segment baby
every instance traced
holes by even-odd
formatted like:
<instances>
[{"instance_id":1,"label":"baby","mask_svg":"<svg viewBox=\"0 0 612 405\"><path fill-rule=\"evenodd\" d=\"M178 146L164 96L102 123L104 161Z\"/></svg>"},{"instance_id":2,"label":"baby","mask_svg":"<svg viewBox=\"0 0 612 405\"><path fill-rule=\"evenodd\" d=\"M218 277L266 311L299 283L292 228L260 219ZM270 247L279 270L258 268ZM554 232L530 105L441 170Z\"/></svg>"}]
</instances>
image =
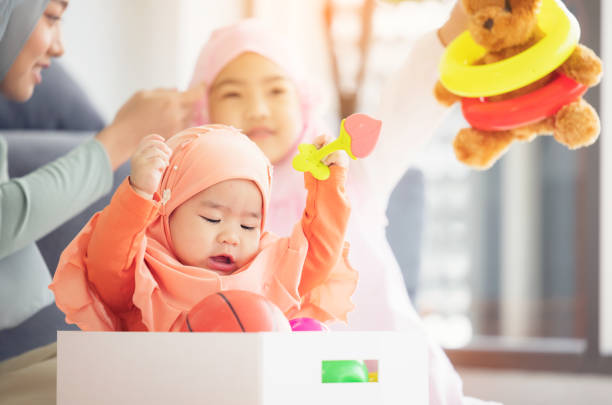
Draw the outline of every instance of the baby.
<instances>
[{"instance_id":1,"label":"baby","mask_svg":"<svg viewBox=\"0 0 612 405\"><path fill-rule=\"evenodd\" d=\"M348 157L338 152L324 160L330 166L331 176L327 181L319 181L305 173L305 183L308 194L303 216L289 237L282 238L264 231L272 177L272 166L254 142L234 128L220 125L210 125L186 130L165 141L160 136L151 135L143 139L132 159L130 176L118 189L108 207L96 214L62 254L51 288L55 293L57 306L66 313L66 319L84 330L175 331L180 329L189 310L206 296L222 290L248 290L262 295L278 306L289 318L307 316L323 321L344 320L353 306L350 299L357 282L357 274L348 264L344 236L350 210L344 191ZM319 148L326 142L326 138L320 137L313 143Z\"/></svg>"}]
</instances>

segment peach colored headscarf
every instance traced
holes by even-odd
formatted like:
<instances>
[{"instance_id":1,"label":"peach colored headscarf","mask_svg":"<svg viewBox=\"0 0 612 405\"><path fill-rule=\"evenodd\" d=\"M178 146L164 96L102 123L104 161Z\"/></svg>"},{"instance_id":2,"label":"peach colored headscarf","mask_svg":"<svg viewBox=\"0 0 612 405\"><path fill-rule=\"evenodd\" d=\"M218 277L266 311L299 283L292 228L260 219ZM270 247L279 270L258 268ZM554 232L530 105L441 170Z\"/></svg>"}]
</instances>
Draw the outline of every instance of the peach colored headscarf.
<instances>
[{"instance_id":1,"label":"peach colored headscarf","mask_svg":"<svg viewBox=\"0 0 612 405\"><path fill-rule=\"evenodd\" d=\"M237 130L229 127L212 125L207 127L189 128L166 141L173 151L168 169L164 174L158 191L159 209L148 228L136 255L134 305L139 309L142 321L148 330L157 331L177 330L182 326L185 314L204 297L217 291L239 289L252 291L268 298L288 315L296 314L304 304L317 306L323 301L330 318L345 319L346 313L353 308L349 298L352 290L347 295L326 296L329 289L311 293L311 302L305 302L297 291L308 246L300 224L295 226L290 237L281 238L269 233L262 233L259 250L253 260L230 275L224 276L202 268L183 265L175 257L168 221L173 210L199 192L222 181L232 179L246 179L252 181L259 189L263 198L262 225L266 217L271 185L271 164L257 145ZM117 330L118 321L105 306L87 281L85 260L88 242L96 222L97 213L88 224L62 254L51 288L56 293L56 305L66 313L68 321L76 323L84 330Z\"/></svg>"}]
</instances>

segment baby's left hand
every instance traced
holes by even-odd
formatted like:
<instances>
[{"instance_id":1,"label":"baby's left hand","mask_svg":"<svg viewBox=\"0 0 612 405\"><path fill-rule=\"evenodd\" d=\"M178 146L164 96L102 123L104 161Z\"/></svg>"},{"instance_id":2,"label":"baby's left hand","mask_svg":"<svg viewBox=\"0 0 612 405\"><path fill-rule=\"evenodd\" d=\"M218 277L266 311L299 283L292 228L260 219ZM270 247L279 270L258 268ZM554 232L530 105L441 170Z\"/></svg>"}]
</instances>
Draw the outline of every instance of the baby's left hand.
<instances>
[{"instance_id":1,"label":"baby's left hand","mask_svg":"<svg viewBox=\"0 0 612 405\"><path fill-rule=\"evenodd\" d=\"M335 165L345 168L348 168L349 162L349 158L345 151L341 150L333 152L325 157L322 162L328 166ZM326 145L335 139L328 135L320 135L314 139L313 144L319 149L325 145Z\"/></svg>"}]
</instances>

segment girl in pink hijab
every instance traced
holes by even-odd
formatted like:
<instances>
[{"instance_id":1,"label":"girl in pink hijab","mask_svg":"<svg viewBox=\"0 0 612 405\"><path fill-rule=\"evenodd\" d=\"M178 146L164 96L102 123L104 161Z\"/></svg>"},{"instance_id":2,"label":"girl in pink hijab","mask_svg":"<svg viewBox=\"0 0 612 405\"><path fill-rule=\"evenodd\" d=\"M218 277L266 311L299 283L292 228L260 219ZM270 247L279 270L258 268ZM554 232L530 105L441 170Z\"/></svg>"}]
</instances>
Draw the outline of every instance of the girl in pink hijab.
<instances>
[{"instance_id":1,"label":"girl in pink hijab","mask_svg":"<svg viewBox=\"0 0 612 405\"><path fill-rule=\"evenodd\" d=\"M331 176L327 181L318 181L308 173L303 176L309 195L303 215L285 239L263 231L269 212L272 167L266 157L254 143L236 129L219 125L187 129L164 142L162 137L154 134L144 139L132 159L131 174L117 190L109 206L95 215L63 253L50 288L55 292L57 306L66 314L67 322L76 323L82 330L173 331L180 330L190 309L208 295L225 290L248 290L268 298L290 318L306 316L323 321L346 320L346 315L353 307L350 298L356 286L356 273L348 264L343 240L350 209L343 189L348 157L338 153L329 157ZM324 142L320 139L315 144L320 147Z\"/></svg>"},{"instance_id":2,"label":"girl in pink hijab","mask_svg":"<svg viewBox=\"0 0 612 405\"><path fill-rule=\"evenodd\" d=\"M230 125L240 128L259 146L274 165L274 191L270 204L268 229L281 234L287 231L299 217L304 207L305 190L300 174L292 168L291 161L300 142L308 142L322 132L314 110L316 102L302 66L290 45L260 22L250 19L215 31L200 53L191 83L193 87L203 82L207 84L207 93L197 107L195 124L216 123ZM349 315L347 325L334 324L331 329L370 330L388 330L425 329L409 300L399 268L386 239L386 201L373 194L375 183L385 180L369 178L368 159L351 162L351 174L347 181L347 193L353 204L353 220L349 221L346 238L351 245L350 261L360 274L358 287L353 298L356 308ZM429 348L430 404L464 404L460 379L440 347L430 339ZM381 138L379 143L389 143Z\"/></svg>"}]
</instances>

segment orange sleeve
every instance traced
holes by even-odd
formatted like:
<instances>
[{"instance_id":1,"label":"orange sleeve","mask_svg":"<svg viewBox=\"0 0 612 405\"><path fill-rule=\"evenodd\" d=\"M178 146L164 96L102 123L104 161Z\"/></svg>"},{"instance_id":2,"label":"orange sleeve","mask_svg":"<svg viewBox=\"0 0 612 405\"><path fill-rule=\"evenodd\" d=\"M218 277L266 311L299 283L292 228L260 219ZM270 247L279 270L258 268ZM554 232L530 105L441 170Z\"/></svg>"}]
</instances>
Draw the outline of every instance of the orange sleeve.
<instances>
[{"instance_id":1,"label":"orange sleeve","mask_svg":"<svg viewBox=\"0 0 612 405\"><path fill-rule=\"evenodd\" d=\"M309 172L305 173L305 185L308 192L305 210L301 221L304 234L308 242L308 249L298 290L300 295L304 296L316 287L324 283L329 277L332 270L340 258L344 244L344 238L350 213L350 206L344 188L347 169L333 165L330 168L330 177L323 181L316 180Z\"/></svg>"},{"instance_id":2,"label":"orange sleeve","mask_svg":"<svg viewBox=\"0 0 612 405\"><path fill-rule=\"evenodd\" d=\"M126 178L115 193L109 205L101 212L87 248L87 255L85 259L88 280L96 289L103 302L117 315L132 309L132 298L134 291L135 264L134 259L140 248L148 225L158 209L158 204L154 201L143 198L134 191Z\"/></svg>"},{"instance_id":3,"label":"orange sleeve","mask_svg":"<svg viewBox=\"0 0 612 405\"><path fill-rule=\"evenodd\" d=\"M339 261L333 268L325 282L312 289L307 295L302 297L300 309L291 314L290 318L303 317L308 317L317 319L322 322L327 322L340 321L347 322L347 314L355 308L351 298L357 286L358 280L358 273L351 266L348 260L348 255L349 247L345 241Z\"/></svg>"}]
</instances>

